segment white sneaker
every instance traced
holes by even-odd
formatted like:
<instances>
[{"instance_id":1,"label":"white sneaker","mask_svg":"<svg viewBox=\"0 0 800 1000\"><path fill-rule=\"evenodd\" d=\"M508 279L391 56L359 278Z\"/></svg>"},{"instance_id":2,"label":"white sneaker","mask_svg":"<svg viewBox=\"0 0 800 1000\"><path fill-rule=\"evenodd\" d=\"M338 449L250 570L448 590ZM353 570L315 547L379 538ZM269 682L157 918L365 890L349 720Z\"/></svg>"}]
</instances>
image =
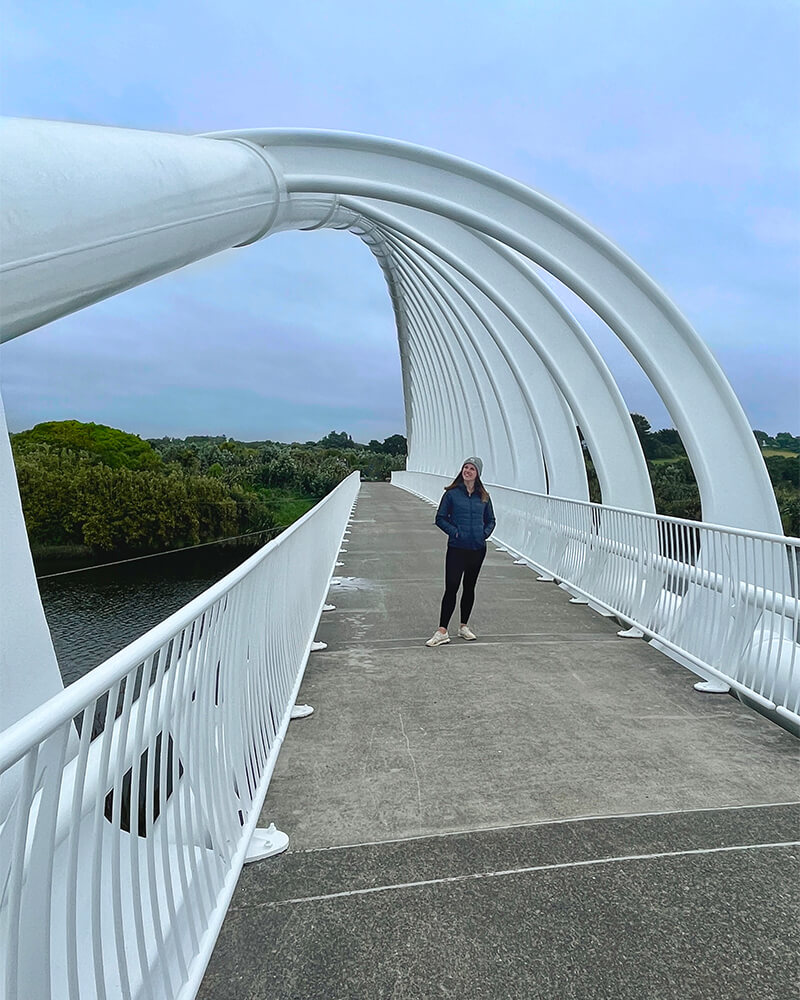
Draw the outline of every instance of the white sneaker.
<instances>
[{"instance_id":1,"label":"white sneaker","mask_svg":"<svg viewBox=\"0 0 800 1000\"><path fill-rule=\"evenodd\" d=\"M469 640L476 640L477 636L467 625L461 625L458 630L458 634L462 639Z\"/></svg>"},{"instance_id":2,"label":"white sneaker","mask_svg":"<svg viewBox=\"0 0 800 1000\"><path fill-rule=\"evenodd\" d=\"M451 640L449 635L447 632L443 633L437 630L430 639L426 641L425 645L431 647L437 646L443 644L449 643Z\"/></svg>"}]
</instances>

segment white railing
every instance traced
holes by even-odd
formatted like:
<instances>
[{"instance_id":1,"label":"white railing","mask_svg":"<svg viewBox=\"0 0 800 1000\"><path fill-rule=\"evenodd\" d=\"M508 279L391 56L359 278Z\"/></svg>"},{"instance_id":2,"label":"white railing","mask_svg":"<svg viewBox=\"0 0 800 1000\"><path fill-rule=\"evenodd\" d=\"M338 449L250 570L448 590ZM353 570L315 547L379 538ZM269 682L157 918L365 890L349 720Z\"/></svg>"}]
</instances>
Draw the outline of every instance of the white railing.
<instances>
[{"instance_id":1,"label":"white railing","mask_svg":"<svg viewBox=\"0 0 800 1000\"><path fill-rule=\"evenodd\" d=\"M0 987L5 1000L64 998L192 998L197 991L248 849L301 680L348 519L359 491L359 475L355 472L315 508L201 596L0 735Z\"/></svg>"},{"instance_id":2,"label":"white railing","mask_svg":"<svg viewBox=\"0 0 800 1000\"><path fill-rule=\"evenodd\" d=\"M498 524L493 540L600 611L614 614L650 639L651 643L705 679L723 682L767 711L773 711L794 726L800 726L800 608L798 585L800 539L730 528L553 497L494 485L490 486ZM393 472L392 483L437 504L447 478L425 473Z\"/></svg>"}]
</instances>

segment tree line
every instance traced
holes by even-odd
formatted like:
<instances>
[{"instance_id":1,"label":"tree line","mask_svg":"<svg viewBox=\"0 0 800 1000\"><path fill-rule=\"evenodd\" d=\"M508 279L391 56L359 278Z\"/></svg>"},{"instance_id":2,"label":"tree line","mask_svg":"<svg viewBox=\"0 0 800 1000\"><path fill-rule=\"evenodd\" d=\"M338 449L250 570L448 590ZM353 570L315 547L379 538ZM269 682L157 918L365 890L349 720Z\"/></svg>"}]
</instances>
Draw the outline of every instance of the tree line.
<instances>
[{"instance_id":1,"label":"tree line","mask_svg":"<svg viewBox=\"0 0 800 1000\"><path fill-rule=\"evenodd\" d=\"M11 437L24 514L34 554L142 554L193 545L286 526L358 468L366 479L387 480L393 470L405 467L405 438L397 434L381 443L380 452L354 442L346 447L328 447L332 434L318 442L291 445L273 441L241 442L222 436L146 439L103 425L74 421L45 422Z\"/></svg>"},{"instance_id":2,"label":"tree line","mask_svg":"<svg viewBox=\"0 0 800 1000\"><path fill-rule=\"evenodd\" d=\"M146 440L120 430L93 423L62 421L43 423L11 437L24 513L34 555L142 554L189 546L261 531L275 531L292 522L357 468L366 480L383 481L405 466L407 440L400 434L362 444L343 431L332 431L318 441L288 444L266 440L243 442L220 436L166 437ZM678 432L670 428L654 432L644 416L631 414L647 461L658 513L692 519L701 518L699 490ZM772 438L756 432L775 491L785 533L800 536L800 437L780 433ZM585 451L591 499L600 501L599 483L589 453Z\"/></svg>"},{"instance_id":3,"label":"tree line","mask_svg":"<svg viewBox=\"0 0 800 1000\"><path fill-rule=\"evenodd\" d=\"M648 420L640 414L632 412L631 416L648 466L657 512L664 515L697 520L702 519L699 489L684 446L677 430L670 428L653 431ZM784 432L771 437L762 431L754 430L754 435L762 450L763 458L775 492L784 532L793 536L800 536L800 437ZM601 498L598 480L588 450L585 449L591 499L598 503ZM775 455L772 451L784 452Z\"/></svg>"}]
</instances>

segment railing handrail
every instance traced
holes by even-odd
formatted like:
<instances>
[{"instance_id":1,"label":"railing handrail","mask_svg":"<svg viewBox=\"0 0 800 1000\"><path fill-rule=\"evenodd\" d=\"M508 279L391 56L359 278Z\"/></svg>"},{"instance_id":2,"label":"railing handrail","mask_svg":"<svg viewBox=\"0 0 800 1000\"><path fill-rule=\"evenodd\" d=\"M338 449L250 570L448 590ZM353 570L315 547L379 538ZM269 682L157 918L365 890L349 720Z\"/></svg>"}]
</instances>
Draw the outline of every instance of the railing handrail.
<instances>
[{"instance_id":1,"label":"railing handrail","mask_svg":"<svg viewBox=\"0 0 800 1000\"><path fill-rule=\"evenodd\" d=\"M557 501L607 512L611 511L626 514L632 514L645 519L661 523L666 522L684 526L707 529L752 538L800 546L800 537L781 535L743 528L643 511L594 502L540 493L497 483L486 483L487 488L495 488L552 501ZM429 473L421 473L425 475L433 475Z\"/></svg>"},{"instance_id":2,"label":"railing handrail","mask_svg":"<svg viewBox=\"0 0 800 1000\"><path fill-rule=\"evenodd\" d=\"M271 553L328 503L337 491L360 473L353 472L318 504L216 583L168 617L19 720L0 734L0 773L10 768L35 744L50 736L58 727L77 715L84 707L107 691L129 671L132 665L143 662L172 636L189 625L201 614L227 593Z\"/></svg>"}]
</instances>

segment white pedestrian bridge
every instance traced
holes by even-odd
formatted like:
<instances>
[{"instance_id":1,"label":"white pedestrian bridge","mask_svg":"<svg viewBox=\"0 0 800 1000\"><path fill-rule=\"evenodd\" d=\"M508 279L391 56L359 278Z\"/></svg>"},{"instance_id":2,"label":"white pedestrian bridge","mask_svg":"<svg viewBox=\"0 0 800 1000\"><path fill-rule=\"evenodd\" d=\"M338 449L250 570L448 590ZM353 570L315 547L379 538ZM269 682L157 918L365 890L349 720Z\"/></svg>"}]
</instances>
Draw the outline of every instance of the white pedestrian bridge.
<instances>
[{"instance_id":1,"label":"white pedestrian bridge","mask_svg":"<svg viewBox=\"0 0 800 1000\"><path fill-rule=\"evenodd\" d=\"M333 228L354 233L370 247L384 273L396 319L409 446L407 471L393 475L394 485L433 502L463 456L478 453L485 461L498 522L495 544L599 614L619 618L623 635L641 638L697 675L700 692L730 692L786 730L800 730L798 539L784 537L769 478L747 419L718 364L673 303L635 263L583 220L537 192L481 167L432 150L376 137L323 131L255 130L190 137L57 122L6 120L0 149L2 338L9 340L84 306L224 249L244 246L282 230ZM198 990L244 862L282 850L285 836L256 826L289 720L303 712L296 699L359 491L356 474L224 580L64 690L36 585L5 424L0 433L0 602L0 974L4 998L192 998ZM542 274L552 275L593 309L633 354L663 401L684 443L701 492L702 523L656 515L645 461L624 401L601 355ZM593 457L604 502L590 503L579 427Z\"/></svg>"}]
</instances>

